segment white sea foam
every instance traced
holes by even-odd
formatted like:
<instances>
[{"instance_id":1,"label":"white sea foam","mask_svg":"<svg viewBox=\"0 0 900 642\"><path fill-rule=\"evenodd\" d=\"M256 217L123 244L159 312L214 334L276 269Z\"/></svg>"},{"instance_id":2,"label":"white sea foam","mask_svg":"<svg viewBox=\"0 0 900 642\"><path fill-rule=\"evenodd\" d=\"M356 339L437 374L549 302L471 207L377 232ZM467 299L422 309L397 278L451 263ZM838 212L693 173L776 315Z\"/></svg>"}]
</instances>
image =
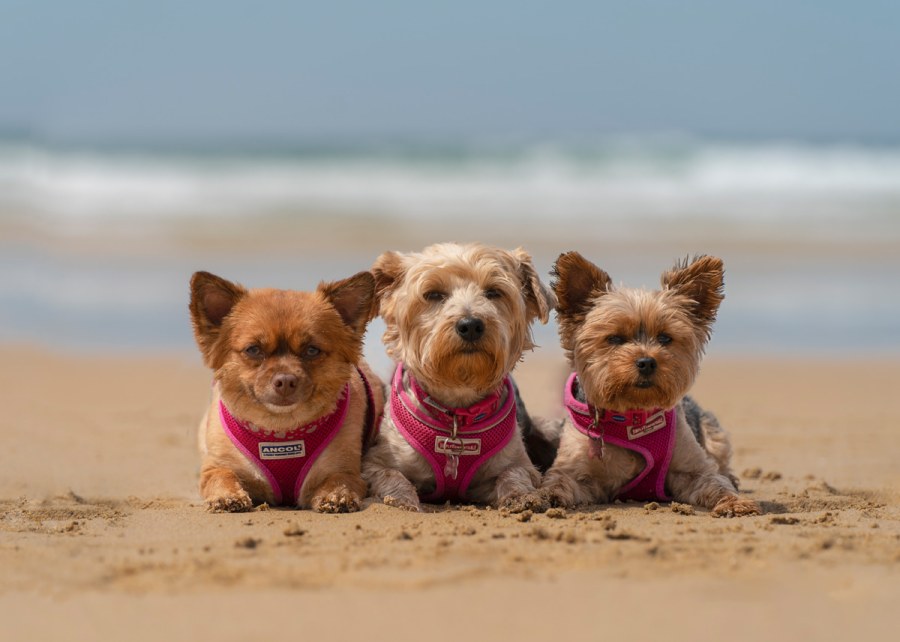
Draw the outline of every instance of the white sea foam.
<instances>
[{"instance_id":1,"label":"white sea foam","mask_svg":"<svg viewBox=\"0 0 900 642\"><path fill-rule=\"evenodd\" d=\"M626 232L631 222L669 222L683 219L739 227L777 224L786 233L806 231L817 222L829 223L817 233L843 236L849 233L900 236L900 148L788 143L727 144L694 142L672 145L633 142L575 149L548 145L497 151L386 150L370 149L342 153L200 154L68 150L18 144L0 145L0 219L22 217L56 226L91 229L95 225L207 220L212 217L354 215L395 218L446 217L503 223L513 220L538 224L554 221L618 222Z\"/></svg>"}]
</instances>

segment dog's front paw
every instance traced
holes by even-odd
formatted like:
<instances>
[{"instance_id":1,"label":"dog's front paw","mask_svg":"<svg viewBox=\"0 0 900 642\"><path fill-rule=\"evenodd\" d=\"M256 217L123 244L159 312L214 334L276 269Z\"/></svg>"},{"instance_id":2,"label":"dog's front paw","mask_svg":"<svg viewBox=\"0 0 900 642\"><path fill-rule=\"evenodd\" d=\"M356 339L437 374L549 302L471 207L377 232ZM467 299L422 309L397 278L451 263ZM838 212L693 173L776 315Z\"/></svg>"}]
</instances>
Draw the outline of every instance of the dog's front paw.
<instances>
[{"instance_id":1,"label":"dog's front paw","mask_svg":"<svg viewBox=\"0 0 900 642\"><path fill-rule=\"evenodd\" d=\"M710 513L715 517L735 517L757 515L762 515L762 509L756 501L750 499L742 498L736 495L726 495L716 504Z\"/></svg>"},{"instance_id":2,"label":"dog's front paw","mask_svg":"<svg viewBox=\"0 0 900 642\"><path fill-rule=\"evenodd\" d=\"M576 504L575 495L571 487L565 483L555 483L541 487L539 492L550 507L571 508Z\"/></svg>"},{"instance_id":3,"label":"dog's front paw","mask_svg":"<svg viewBox=\"0 0 900 642\"><path fill-rule=\"evenodd\" d=\"M513 493L499 500L497 508L507 510L511 513L521 513L527 510L537 513L544 513L551 505L547 498L541 492L531 492L529 493Z\"/></svg>"},{"instance_id":4,"label":"dog's front paw","mask_svg":"<svg viewBox=\"0 0 900 642\"><path fill-rule=\"evenodd\" d=\"M406 498L389 495L386 495L383 499L383 504L412 512L421 512L421 506L417 498Z\"/></svg>"},{"instance_id":5,"label":"dog's front paw","mask_svg":"<svg viewBox=\"0 0 900 642\"><path fill-rule=\"evenodd\" d=\"M311 501L311 507L314 511L322 513L346 513L355 512L360 509L361 500L360 496L348 487L344 486L336 489L331 492L313 497Z\"/></svg>"},{"instance_id":6,"label":"dog's front paw","mask_svg":"<svg viewBox=\"0 0 900 642\"><path fill-rule=\"evenodd\" d=\"M250 511L253 505L250 497L246 491L242 489L235 493L222 495L205 500L208 512L243 512Z\"/></svg>"}]
</instances>

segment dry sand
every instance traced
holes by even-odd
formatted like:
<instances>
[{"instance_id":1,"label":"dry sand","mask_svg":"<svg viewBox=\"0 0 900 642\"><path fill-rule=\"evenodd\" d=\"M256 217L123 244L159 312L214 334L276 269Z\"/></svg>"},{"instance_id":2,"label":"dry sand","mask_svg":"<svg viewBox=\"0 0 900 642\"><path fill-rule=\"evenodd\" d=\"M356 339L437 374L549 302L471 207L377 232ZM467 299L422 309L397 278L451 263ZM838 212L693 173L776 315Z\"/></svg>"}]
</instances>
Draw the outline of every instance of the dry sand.
<instances>
[{"instance_id":1,"label":"dry sand","mask_svg":"<svg viewBox=\"0 0 900 642\"><path fill-rule=\"evenodd\" d=\"M35 347L0 347L0 447L0 640L64 639L69 640L258 640L275 634L297 639L457 639L460 635L496 639L735 639L836 640L870 635L895 640L900 621L900 423L893 401L900 386L900 364L884 361L739 360L709 357L694 391L731 432L744 489L764 505L766 515L738 520L715 519L702 511L667 505L620 504L525 518L480 508L437 507L419 516L371 503L359 514L331 516L283 509L231 515L205 513L196 491L195 429L209 393L209 376L193 355L124 358L55 355ZM516 375L533 413L558 414L563 364L538 354L530 355Z\"/></svg>"}]
</instances>

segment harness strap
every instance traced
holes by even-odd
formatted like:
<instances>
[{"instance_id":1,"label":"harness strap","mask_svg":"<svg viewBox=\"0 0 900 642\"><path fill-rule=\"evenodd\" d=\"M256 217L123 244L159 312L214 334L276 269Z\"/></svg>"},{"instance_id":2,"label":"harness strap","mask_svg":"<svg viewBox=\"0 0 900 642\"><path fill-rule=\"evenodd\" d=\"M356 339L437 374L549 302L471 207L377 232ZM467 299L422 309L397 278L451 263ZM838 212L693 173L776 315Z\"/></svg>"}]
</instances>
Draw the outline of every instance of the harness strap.
<instances>
[{"instance_id":1,"label":"harness strap","mask_svg":"<svg viewBox=\"0 0 900 642\"><path fill-rule=\"evenodd\" d=\"M403 364L399 363L395 372L390 390L390 412L394 425L412 447L421 454L431 467L435 481L435 491L419 497L426 502L464 499L469 486L477 471L495 454L504 448L515 434L516 422L515 394L509 376L503 382L507 394L506 400L496 412L464 425L455 414L449 417L436 415L428 411L416 392L422 389L410 383L410 392L405 389L403 378Z\"/></svg>"},{"instance_id":2,"label":"harness strap","mask_svg":"<svg viewBox=\"0 0 900 642\"><path fill-rule=\"evenodd\" d=\"M564 395L566 407L575 428L590 439L591 456L600 459L604 457L603 443L610 443L639 454L644 459L645 465L637 475L617 491L617 499L644 501L654 499L665 501L672 500L665 490L665 481L674 448L677 423L676 409L629 410L621 412L595 407L578 400L575 395L578 384L577 374L573 373L567 381Z\"/></svg>"},{"instance_id":3,"label":"harness strap","mask_svg":"<svg viewBox=\"0 0 900 642\"><path fill-rule=\"evenodd\" d=\"M233 443L257 469L268 482L274 496L275 504L296 505L299 500L302 486L312 466L319 456L335 437L344 423L350 403L350 385L346 384L340 395L335 410L328 415L292 429L282 436L277 436L262 429L254 429L234 417L220 398L219 411L223 429Z\"/></svg>"}]
</instances>

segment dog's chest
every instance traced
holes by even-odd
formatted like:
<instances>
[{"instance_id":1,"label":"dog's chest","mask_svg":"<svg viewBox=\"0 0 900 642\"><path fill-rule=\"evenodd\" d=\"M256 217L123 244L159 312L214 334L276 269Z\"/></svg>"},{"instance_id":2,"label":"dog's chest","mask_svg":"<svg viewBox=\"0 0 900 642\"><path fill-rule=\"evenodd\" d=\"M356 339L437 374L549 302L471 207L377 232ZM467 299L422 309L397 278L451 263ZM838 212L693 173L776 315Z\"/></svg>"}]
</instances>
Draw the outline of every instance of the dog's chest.
<instances>
[{"instance_id":1,"label":"dog's chest","mask_svg":"<svg viewBox=\"0 0 900 642\"><path fill-rule=\"evenodd\" d=\"M595 478L601 481L605 491L612 495L637 476L644 468L646 462L640 454L625 448L612 444L606 443L603 458L590 458L591 472Z\"/></svg>"}]
</instances>

